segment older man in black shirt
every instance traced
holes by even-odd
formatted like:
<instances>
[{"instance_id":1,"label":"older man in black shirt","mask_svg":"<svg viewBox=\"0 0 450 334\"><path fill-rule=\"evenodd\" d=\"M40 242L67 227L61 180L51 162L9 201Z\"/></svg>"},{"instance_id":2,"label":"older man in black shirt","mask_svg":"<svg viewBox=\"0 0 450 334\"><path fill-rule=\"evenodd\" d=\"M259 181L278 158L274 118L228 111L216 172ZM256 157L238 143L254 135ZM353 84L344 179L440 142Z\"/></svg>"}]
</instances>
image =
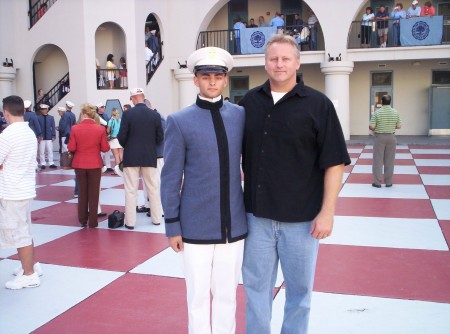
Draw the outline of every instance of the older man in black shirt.
<instances>
[{"instance_id":1,"label":"older man in black shirt","mask_svg":"<svg viewBox=\"0 0 450 334\"><path fill-rule=\"evenodd\" d=\"M270 333L271 306L278 265L280 260L286 286L286 302L282 333L307 333L311 298L319 240L328 237L332 232L335 207L342 180L344 165L350 163L342 130L334 106L325 95L306 86L295 75L300 66L300 51L293 37L275 34L268 42L265 54L265 66L269 79L266 83L249 91L240 103L246 108L246 121L244 141L243 164L245 179L244 197L249 231L245 246L243 275L247 298L247 334L258 333Z\"/></svg>"}]
</instances>

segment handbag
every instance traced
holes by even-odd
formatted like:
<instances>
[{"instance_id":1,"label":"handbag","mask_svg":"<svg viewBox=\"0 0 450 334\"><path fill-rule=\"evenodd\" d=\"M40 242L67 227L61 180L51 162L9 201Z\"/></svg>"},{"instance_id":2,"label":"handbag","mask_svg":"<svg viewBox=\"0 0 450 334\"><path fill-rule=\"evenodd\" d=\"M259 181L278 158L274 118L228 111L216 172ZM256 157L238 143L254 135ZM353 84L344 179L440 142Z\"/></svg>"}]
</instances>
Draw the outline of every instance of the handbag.
<instances>
[{"instance_id":1,"label":"handbag","mask_svg":"<svg viewBox=\"0 0 450 334\"><path fill-rule=\"evenodd\" d=\"M122 212L118 210L116 210L108 216L108 227L112 229L118 228L124 226L124 220L125 214Z\"/></svg>"},{"instance_id":2,"label":"handbag","mask_svg":"<svg viewBox=\"0 0 450 334\"><path fill-rule=\"evenodd\" d=\"M72 165L73 157L74 155L70 152L62 152L60 156L60 166L64 169L69 170L67 169L72 169Z\"/></svg>"}]
</instances>

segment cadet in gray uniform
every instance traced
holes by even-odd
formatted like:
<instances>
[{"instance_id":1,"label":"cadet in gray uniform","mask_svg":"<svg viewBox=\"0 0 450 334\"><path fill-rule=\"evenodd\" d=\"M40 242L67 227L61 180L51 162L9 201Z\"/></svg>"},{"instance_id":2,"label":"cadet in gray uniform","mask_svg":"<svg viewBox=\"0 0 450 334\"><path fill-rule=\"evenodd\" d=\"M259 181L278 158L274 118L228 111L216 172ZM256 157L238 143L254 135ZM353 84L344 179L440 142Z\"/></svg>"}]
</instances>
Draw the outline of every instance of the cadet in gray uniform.
<instances>
[{"instance_id":1,"label":"cadet in gray uniform","mask_svg":"<svg viewBox=\"0 0 450 334\"><path fill-rule=\"evenodd\" d=\"M166 231L170 246L177 252L183 251L189 320L189 333L235 333L236 290L241 272L244 242L247 235L247 228L241 183L240 164L245 117L243 108L228 102L223 102L222 93L227 83L227 72L233 67L233 59L227 51L219 48L208 47L197 50L189 58L187 63L189 70L195 74L194 83L200 90L196 103L168 116L166 125L164 155L165 164L162 171L161 182L161 196L165 215ZM212 312L210 305L210 294L212 294Z\"/></svg>"}]
</instances>

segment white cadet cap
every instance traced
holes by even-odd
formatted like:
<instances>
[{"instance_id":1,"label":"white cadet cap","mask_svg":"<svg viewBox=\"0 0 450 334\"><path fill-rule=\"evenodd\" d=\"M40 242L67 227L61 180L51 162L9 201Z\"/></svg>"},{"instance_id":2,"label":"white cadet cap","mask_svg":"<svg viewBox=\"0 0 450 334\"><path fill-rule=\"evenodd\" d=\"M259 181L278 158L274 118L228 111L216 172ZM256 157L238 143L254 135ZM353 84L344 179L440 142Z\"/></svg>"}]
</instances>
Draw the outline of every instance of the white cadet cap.
<instances>
[{"instance_id":1,"label":"white cadet cap","mask_svg":"<svg viewBox=\"0 0 450 334\"><path fill-rule=\"evenodd\" d=\"M58 107L57 110L60 111L64 111L67 110L63 107Z\"/></svg>"},{"instance_id":2,"label":"white cadet cap","mask_svg":"<svg viewBox=\"0 0 450 334\"><path fill-rule=\"evenodd\" d=\"M142 94L143 96L144 92L142 88L135 88L131 90L130 93L130 97Z\"/></svg>"},{"instance_id":3,"label":"white cadet cap","mask_svg":"<svg viewBox=\"0 0 450 334\"><path fill-rule=\"evenodd\" d=\"M73 108L75 105L74 103L70 101L66 101L66 105L69 107Z\"/></svg>"},{"instance_id":4,"label":"white cadet cap","mask_svg":"<svg viewBox=\"0 0 450 334\"><path fill-rule=\"evenodd\" d=\"M100 102L96 104L97 109L98 108L105 107L105 104Z\"/></svg>"},{"instance_id":5,"label":"white cadet cap","mask_svg":"<svg viewBox=\"0 0 450 334\"><path fill-rule=\"evenodd\" d=\"M31 102L30 100L25 100L24 103L24 108L26 109L30 107L32 103Z\"/></svg>"},{"instance_id":6,"label":"white cadet cap","mask_svg":"<svg viewBox=\"0 0 450 334\"><path fill-rule=\"evenodd\" d=\"M206 47L197 50L190 55L187 61L187 66L190 71L195 74L199 72L206 73L226 73L230 71L233 67L234 63L233 58L230 53L223 49L215 47Z\"/></svg>"},{"instance_id":7,"label":"white cadet cap","mask_svg":"<svg viewBox=\"0 0 450 334\"><path fill-rule=\"evenodd\" d=\"M50 107L46 104L40 104L40 109L47 109Z\"/></svg>"},{"instance_id":8,"label":"white cadet cap","mask_svg":"<svg viewBox=\"0 0 450 334\"><path fill-rule=\"evenodd\" d=\"M419 1L415 0L412 2L412 5L416 5L419 3L417 2Z\"/></svg>"}]
</instances>

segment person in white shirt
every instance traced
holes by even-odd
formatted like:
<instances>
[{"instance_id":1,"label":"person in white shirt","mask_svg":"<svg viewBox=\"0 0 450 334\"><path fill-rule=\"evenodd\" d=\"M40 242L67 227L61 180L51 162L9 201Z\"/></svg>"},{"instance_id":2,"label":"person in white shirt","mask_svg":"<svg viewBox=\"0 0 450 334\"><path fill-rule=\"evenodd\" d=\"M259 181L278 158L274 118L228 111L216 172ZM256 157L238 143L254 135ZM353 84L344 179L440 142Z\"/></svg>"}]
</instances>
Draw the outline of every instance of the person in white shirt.
<instances>
[{"instance_id":1,"label":"person in white shirt","mask_svg":"<svg viewBox=\"0 0 450 334\"><path fill-rule=\"evenodd\" d=\"M0 248L17 248L19 257L22 267L15 270L16 278L5 283L5 287L9 289L20 289L28 287L37 287L41 284L38 271L41 273L40 265L35 262L33 240L30 233L31 225L31 203L36 194L35 188L36 184L35 178L36 168L37 143L35 134L24 120L24 101L18 96L9 96L3 99L4 116L10 125L0 134Z\"/></svg>"}]
</instances>

